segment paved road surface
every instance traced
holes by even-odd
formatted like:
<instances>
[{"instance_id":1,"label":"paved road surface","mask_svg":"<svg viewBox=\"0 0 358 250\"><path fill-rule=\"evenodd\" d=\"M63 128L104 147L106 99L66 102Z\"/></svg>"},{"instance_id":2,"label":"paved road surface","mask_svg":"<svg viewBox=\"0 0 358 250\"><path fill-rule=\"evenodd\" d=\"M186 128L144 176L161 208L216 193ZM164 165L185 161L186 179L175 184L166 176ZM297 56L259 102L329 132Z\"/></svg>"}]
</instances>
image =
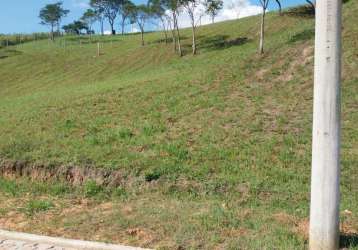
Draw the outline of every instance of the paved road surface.
<instances>
[{"instance_id":1,"label":"paved road surface","mask_svg":"<svg viewBox=\"0 0 358 250\"><path fill-rule=\"evenodd\" d=\"M27 242L23 241L15 240L3 239L5 238L0 237L0 250L75 250L75 249L60 247L53 245L46 244L32 243Z\"/></svg>"},{"instance_id":2,"label":"paved road surface","mask_svg":"<svg viewBox=\"0 0 358 250\"><path fill-rule=\"evenodd\" d=\"M11 232L0 229L0 250L146 250L140 248L118 245L95 242L84 241L59 238L42 236L23 233Z\"/></svg>"}]
</instances>

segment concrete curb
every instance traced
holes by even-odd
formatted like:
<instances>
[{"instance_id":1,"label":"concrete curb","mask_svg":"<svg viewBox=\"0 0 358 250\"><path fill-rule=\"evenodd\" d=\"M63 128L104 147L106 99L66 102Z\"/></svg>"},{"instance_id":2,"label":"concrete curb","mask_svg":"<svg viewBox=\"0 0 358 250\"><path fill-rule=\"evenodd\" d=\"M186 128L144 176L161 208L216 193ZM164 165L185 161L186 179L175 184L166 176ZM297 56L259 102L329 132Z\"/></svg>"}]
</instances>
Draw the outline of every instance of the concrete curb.
<instances>
[{"instance_id":1,"label":"concrete curb","mask_svg":"<svg viewBox=\"0 0 358 250\"><path fill-rule=\"evenodd\" d=\"M36 235L24 233L13 232L2 230L0 228L0 237L10 240L15 240L27 242L31 243L35 243L53 245L60 247L76 249L81 250L150 250L141 248L118 245L95 242L86 241L78 240L73 240L61 238L52 237Z\"/></svg>"}]
</instances>

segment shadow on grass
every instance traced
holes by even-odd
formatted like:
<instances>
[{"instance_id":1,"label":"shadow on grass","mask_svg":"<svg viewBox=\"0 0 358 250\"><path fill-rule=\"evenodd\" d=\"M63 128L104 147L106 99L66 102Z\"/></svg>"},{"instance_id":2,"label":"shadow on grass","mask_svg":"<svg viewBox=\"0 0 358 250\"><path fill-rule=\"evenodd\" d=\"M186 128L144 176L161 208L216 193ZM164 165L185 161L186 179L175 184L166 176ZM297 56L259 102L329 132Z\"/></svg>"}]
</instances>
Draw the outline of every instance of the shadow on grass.
<instances>
[{"instance_id":1,"label":"shadow on grass","mask_svg":"<svg viewBox=\"0 0 358 250\"><path fill-rule=\"evenodd\" d=\"M9 57L15 56L23 54L23 52L13 49L2 49L0 52L0 59L5 59Z\"/></svg>"},{"instance_id":2,"label":"shadow on grass","mask_svg":"<svg viewBox=\"0 0 358 250\"><path fill-rule=\"evenodd\" d=\"M314 18L315 16L315 9L313 8L309 5L301 5L303 6L294 7L287 10L283 12L284 15L298 17L310 18Z\"/></svg>"},{"instance_id":3,"label":"shadow on grass","mask_svg":"<svg viewBox=\"0 0 358 250\"><path fill-rule=\"evenodd\" d=\"M294 35L290 38L289 43L294 43L300 41L306 41L311 39L314 38L315 34L315 30L313 29L308 29Z\"/></svg>"},{"instance_id":4,"label":"shadow on grass","mask_svg":"<svg viewBox=\"0 0 358 250\"><path fill-rule=\"evenodd\" d=\"M241 37L233 39L228 40L229 36L225 35L217 35L215 36L201 39L199 42L199 48L201 49L214 50L226 49L235 46L240 46L249 42L249 39L246 37Z\"/></svg>"},{"instance_id":5,"label":"shadow on grass","mask_svg":"<svg viewBox=\"0 0 358 250\"><path fill-rule=\"evenodd\" d=\"M354 248L358 246L358 234L341 234L341 236L339 240L340 246L342 248Z\"/></svg>"},{"instance_id":6,"label":"shadow on grass","mask_svg":"<svg viewBox=\"0 0 358 250\"><path fill-rule=\"evenodd\" d=\"M65 37L65 40L70 41L83 41L81 42L91 41L91 38L88 36L75 36L73 37Z\"/></svg>"},{"instance_id":7,"label":"shadow on grass","mask_svg":"<svg viewBox=\"0 0 358 250\"><path fill-rule=\"evenodd\" d=\"M86 36L80 36L76 37L66 37L65 40L71 42L75 42L85 44L94 44L98 42L105 44L113 42L119 42L123 40L120 39L120 36L95 36L91 38L92 37ZM59 40L60 43L63 41Z\"/></svg>"},{"instance_id":8,"label":"shadow on grass","mask_svg":"<svg viewBox=\"0 0 358 250\"><path fill-rule=\"evenodd\" d=\"M163 38L165 37L154 40L150 42L147 43L149 44L154 44L158 43L161 44L165 43L165 38ZM167 42L167 44L171 44L173 42L173 38L172 37L168 35ZM186 36L180 36L181 42L187 39L189 38Z\"/></svg>"},{"instance_id":9,"label":"shadow on grass","mask_svg":"<svg viewBox=\"0 0 358 250\"><path fill-rule=\"evenodd\" d=\"M340 239L340 247L343 248L353 248L358 246L358 234L341 234Z\"/></svg>"},{"instance_id":10,"label":"shadow on grass","mask_svg":"<svg viewBox=\"0 0 358 250\"><path fill-rule=\"evenodd\" d=\"M148 43L149 44L166 44L164 43L170 44L174 41L173 40L172 38L167 38L167 40L164 38L160 38L162 39L157 39Z\"/></svg>"}]
</instances>

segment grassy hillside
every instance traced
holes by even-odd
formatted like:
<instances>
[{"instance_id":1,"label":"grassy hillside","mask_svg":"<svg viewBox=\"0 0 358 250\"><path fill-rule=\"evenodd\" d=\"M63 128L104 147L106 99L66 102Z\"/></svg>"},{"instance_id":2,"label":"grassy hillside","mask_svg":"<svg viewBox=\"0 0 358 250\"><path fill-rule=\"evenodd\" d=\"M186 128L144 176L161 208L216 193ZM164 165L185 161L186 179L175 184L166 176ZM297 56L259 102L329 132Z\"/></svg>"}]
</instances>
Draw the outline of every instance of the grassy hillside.
<instances>
[{"instance_id":1,"label":"grassy hillside","mask_svg":"<svg viewBox=\"0 0 358 250\"><path fill-rule=\"evenodd\" d=\"M190 30L183 30L186 55L181 59L173 53L171 45L161 42L163 35L159 33L148 33L145 37L147 45L140 48L140 36L93 37L103 45L101 57L96 56L96 44L83 38L73 37L62 38L53 44L45 40L25 44L0 52L0 159L19 160L55 168L61 165L88 166L121 170L125 176L123 186L113 190L107 190L90 181L83 187L69 187L63 184L48 185L0 179L0 227L96 240L101 240L168 249L301 249L305 247L309 199L311 144L314 20L308 17L270 13L267 19L266 53L263 57L257 56L259 16L199 27L199 56L190 56ZM358 66L358 26L358 2L350 1L344 7L344 54L342 170L342 231L347 234L342 244L357 249L358 215Z\"/></svg>"}]
</instances>

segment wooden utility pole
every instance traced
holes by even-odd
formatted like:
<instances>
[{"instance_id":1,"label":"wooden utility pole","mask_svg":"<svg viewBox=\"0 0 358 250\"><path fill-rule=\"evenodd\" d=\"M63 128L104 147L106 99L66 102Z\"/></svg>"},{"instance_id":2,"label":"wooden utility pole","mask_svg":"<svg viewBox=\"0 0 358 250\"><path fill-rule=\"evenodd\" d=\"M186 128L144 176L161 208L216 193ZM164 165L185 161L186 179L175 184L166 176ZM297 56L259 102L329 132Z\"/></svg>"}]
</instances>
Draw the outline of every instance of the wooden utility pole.
<instances>
[{"instance_id":1,"label":"wooden utility pole","mask_svg":"<svg viewBox=\"0 0 358 250\"><path fill-rule=\"evenodd\" d=\"M341 19L342 0L317 0L316 9L316 29L315 52L314 102L313 127L312 162L311 197L310 218L310 239L309 246L310 250L337 250L339 247L339 204L340 200L339 187L340 165L340 101L341 63Z\"/></svg>"}]
</instances>

